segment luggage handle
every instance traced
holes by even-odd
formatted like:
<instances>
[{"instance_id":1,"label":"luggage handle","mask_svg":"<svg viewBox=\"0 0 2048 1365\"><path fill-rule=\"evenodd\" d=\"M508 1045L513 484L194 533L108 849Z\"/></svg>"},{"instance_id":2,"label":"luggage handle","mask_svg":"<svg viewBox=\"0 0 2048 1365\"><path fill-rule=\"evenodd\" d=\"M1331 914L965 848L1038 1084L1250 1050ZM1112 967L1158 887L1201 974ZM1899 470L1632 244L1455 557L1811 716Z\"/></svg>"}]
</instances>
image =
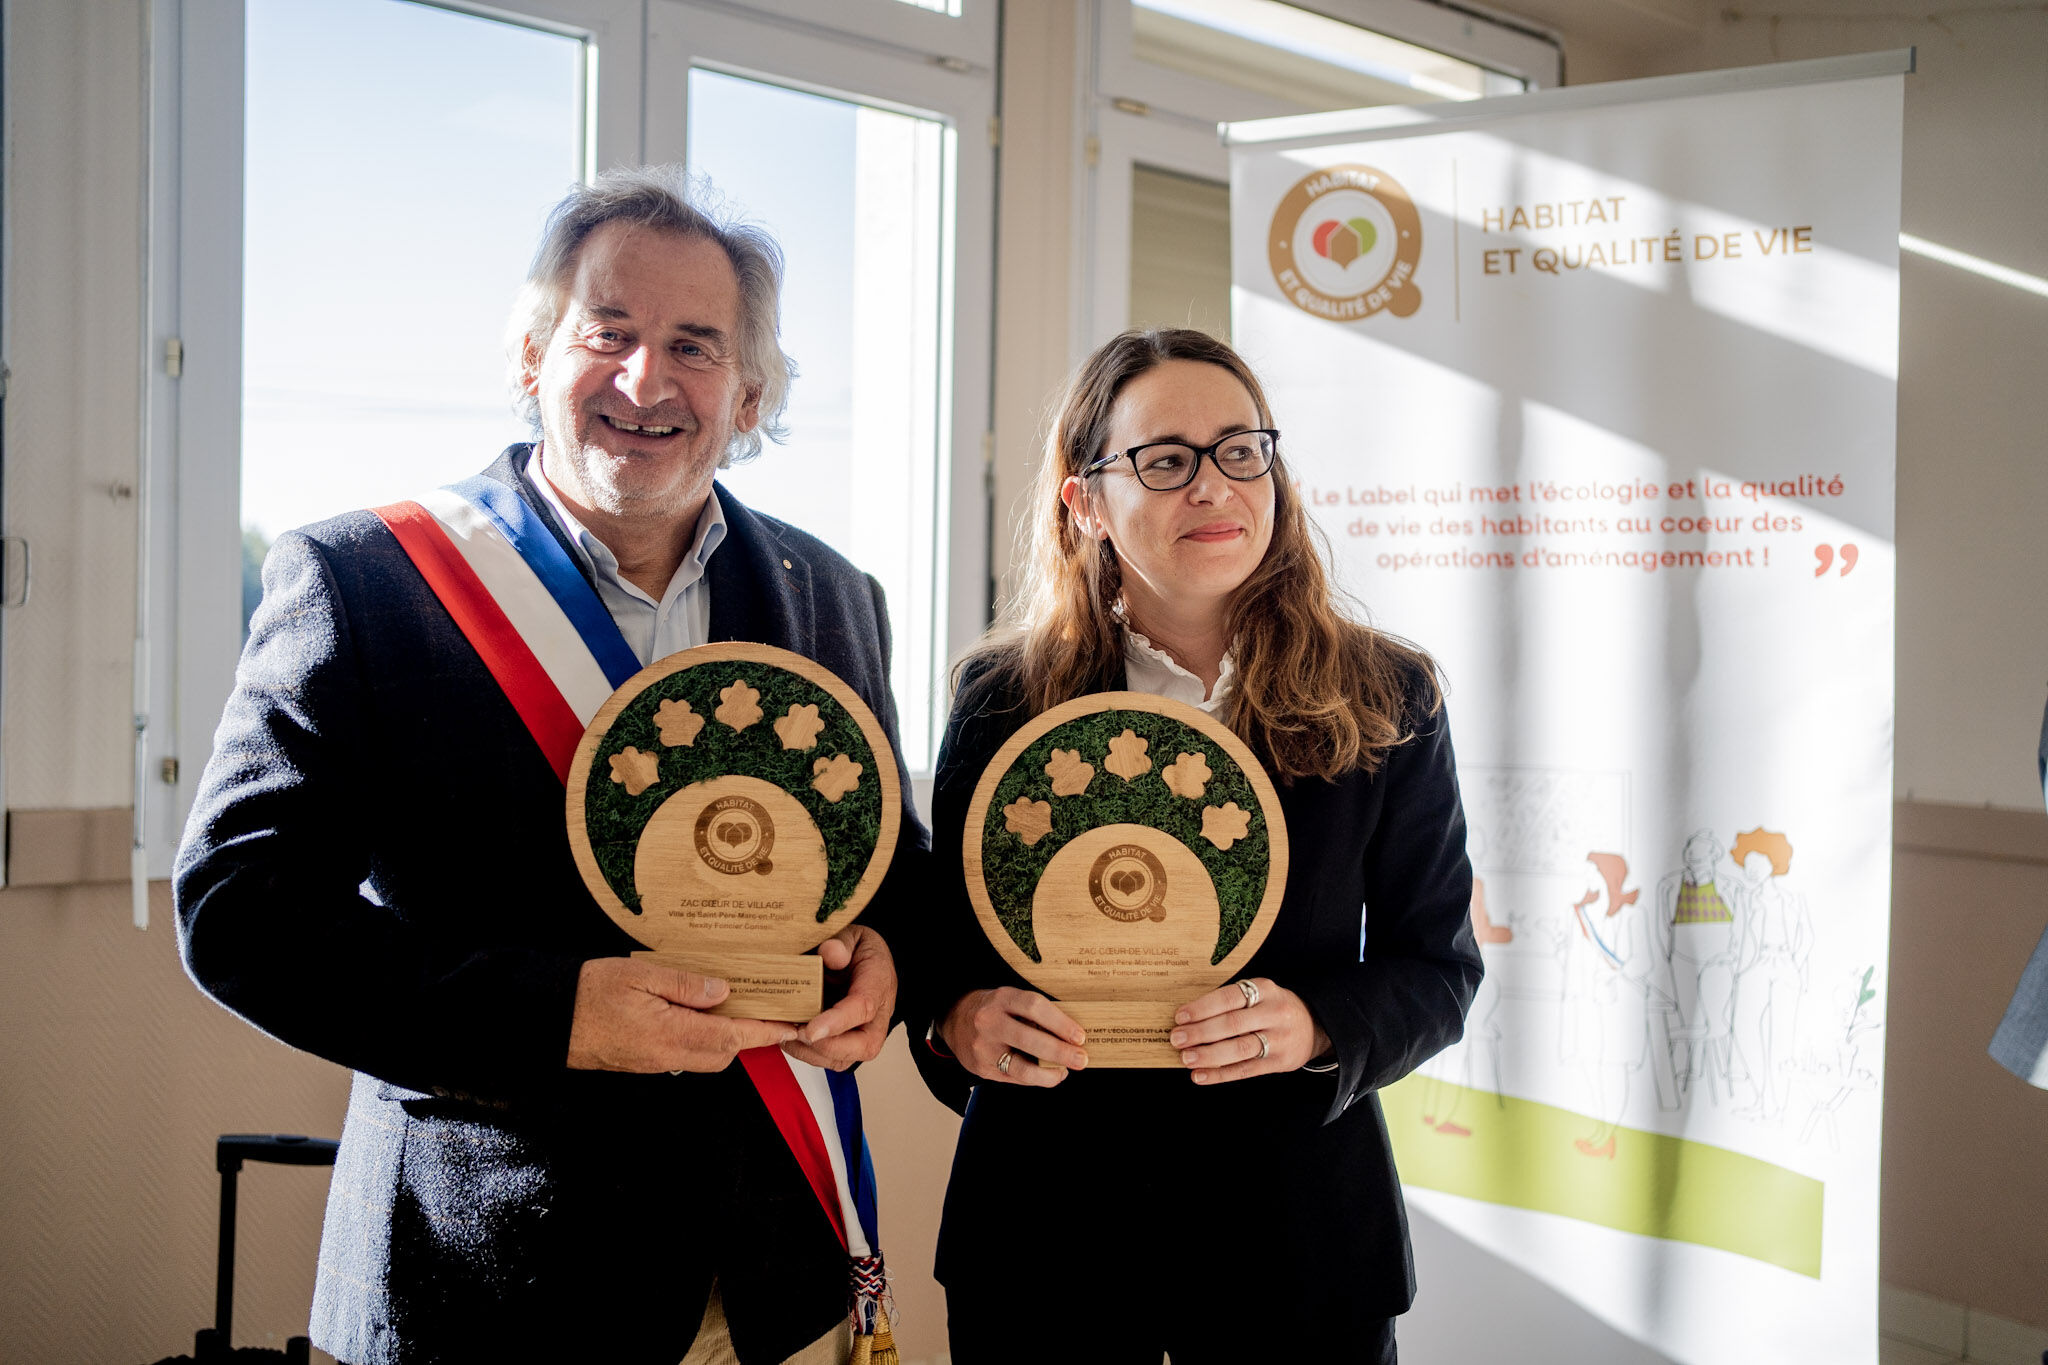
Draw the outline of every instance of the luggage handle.
<instances>
[{"instance_id":1,"label":"luggage handle","mask_svg":"<svg viewBox=\"0 0 2048 1365\"><path fill-rule=\"evenodd\" d=\"M217 1139L216 1165L221 1177L221 1198L215 1321L216 1338L221 1348L229 1348L233 1298L237 1180L244 1161L301 1166L334 1166L338 1141L293 1134L226 1134Z\"/></svg>"}]
</instances>

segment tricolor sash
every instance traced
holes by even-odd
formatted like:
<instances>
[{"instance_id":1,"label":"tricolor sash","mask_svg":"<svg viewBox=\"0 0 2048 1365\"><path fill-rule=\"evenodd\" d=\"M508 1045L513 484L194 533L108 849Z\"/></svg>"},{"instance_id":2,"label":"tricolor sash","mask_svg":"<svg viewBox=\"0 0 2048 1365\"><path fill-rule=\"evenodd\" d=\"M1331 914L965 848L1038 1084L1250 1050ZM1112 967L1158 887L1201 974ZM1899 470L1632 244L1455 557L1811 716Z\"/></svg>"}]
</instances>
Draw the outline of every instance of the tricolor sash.
<instances>
[{"instance_id":1,"label":"tricolor sash","mask_svg":"<svg viewBox=\"0 0 2048 1365\"><path fill-rule=\"evenodd\" d=\"M565 781L584 729L608 697L642 667L592 586L536 512L511 487L479 475L412 501L374 508L487 667L559 777ZM856 1332L875 1332L884 1295L873 1169L862 1128L858 1088L852 1074L829 1071L788 1057L779 1047L743 1051L738 1058L851 1259Z\"/></svg>"}]
</instances>

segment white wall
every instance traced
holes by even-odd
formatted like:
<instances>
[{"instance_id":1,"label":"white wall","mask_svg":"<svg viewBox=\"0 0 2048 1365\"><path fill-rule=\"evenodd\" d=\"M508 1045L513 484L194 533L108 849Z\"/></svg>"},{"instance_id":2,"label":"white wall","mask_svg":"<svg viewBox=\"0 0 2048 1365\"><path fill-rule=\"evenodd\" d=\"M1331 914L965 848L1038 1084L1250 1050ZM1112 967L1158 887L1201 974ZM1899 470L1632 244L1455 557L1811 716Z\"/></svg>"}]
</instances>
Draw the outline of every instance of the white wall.
<instances>
[{"instance_id":1,"label":"white wall","mask_svg":"<svg viewBox=\"0 0 2048 1365\"><path fill-rule=\"evenodd\" d=\"M2048 504L2048 381L2048 300L1909 254L1902 258L1898 542L1898 666L1897 793L1906 799L2040 809L2035 753L2048 679L2048 633L2039 604L2048 598L2048 561L2038 520ZM1774 12L1715 18L1694 41L1645 62L1643 73L1707 69L1915 46L1919 70L1906 81L1903 222L1905 232L2036 276L2048 277L2048 18L2038 5L1937 5L1913 19L1882 0L1773 0Z\"/></svg>"}]
</instances>

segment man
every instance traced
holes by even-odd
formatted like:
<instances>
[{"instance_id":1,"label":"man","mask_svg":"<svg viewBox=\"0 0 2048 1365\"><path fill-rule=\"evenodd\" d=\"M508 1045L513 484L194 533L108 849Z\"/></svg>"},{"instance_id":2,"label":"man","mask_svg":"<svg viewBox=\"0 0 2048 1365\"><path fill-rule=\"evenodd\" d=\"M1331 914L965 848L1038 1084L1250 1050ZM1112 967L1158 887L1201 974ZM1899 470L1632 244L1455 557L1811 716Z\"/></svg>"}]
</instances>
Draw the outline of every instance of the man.
<instances>
[{"instance_id":1,"label":"man","mask_svg":"<svg viewBox=\"0 0 2048 1365\"><path fill-rule=\"evenodd\" d=\"M1990 1045L1990 1056L2014 1075L2036 1087L2048 1089L2048 931L2044 931L2023 971L2019 983ZM2038 772L2043 785L2044 801L2048 801L2048 712L2044 712L2038 754Z\"/></svg>"},{"instance_id":2,"label":"man","mask_svg":"<svg viewBox=\"0 0 2048 1365\"><path fill-rule=\"evenodd\" d=\"M279 538L265 565L265 589L175 872L182 950L189 973L217 1000L276 1037L356 1070L322 1243L314 1341L351 1365L443 1360L772 1361L845 1359L849 1251L735 1055L778 1045L797 1060L839 1070L876 1056L891 1023L897 979L880 924L917 874L926 835L907 806L896 861L867 918L820 949L844 996L803 1027L709 1015L726 985L628 958L634 946L585 892L566 839L562 780L477 649L402 546L386 509L342 516ZM542 441L506 451L475 486L513 506L575 563L640 663L716 638L763 641L812 657L847 681L896 737L880 587L814 538L751 511L713 484L715 470L776 432L790 372L776 341L780 253L765 235L693 207L677 171L610 172L557 205L534 263L515 326L517 383Z\"/></svg>"}]
</instances>

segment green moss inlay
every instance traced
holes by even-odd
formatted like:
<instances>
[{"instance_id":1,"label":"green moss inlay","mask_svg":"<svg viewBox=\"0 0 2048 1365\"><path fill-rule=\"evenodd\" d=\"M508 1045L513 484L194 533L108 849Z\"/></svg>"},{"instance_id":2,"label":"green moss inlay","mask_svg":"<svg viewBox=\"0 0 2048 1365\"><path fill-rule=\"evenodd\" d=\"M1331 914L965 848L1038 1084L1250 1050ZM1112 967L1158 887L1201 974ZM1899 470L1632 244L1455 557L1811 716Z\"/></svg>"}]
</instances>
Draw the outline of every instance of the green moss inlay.
<instances>
[{"instance_id":1,"label":"green moss inlay","mask_svg":"<svg viewBox=\"0 0 2048 1365\"><path fill-rule=\"evenodd\" d=\"M1014 943L1034 962L1041 961L1031 921L1032 895L1051 858L1074 837L1105 825L1127 823L1155 828L1180 841L1200 859L1210 874L1220 902L1221 930L1211 965L1221 962L1243 939L1265 894L1272 848L1260 801L1237 761L1208 737L1177 719L1145 711L1111 710L1077 718L1057 726L1027 747L998 783L985 818L982 843L983 877L995 912ZM1051 803L1053 831L1030 846L1008 830L1002 810L1021 796ZM1248 833L1225 852L1202 837L1202 810L1234 801L1249 817ZM1045 769L1054 749L1076 750L1096 770L1084 792L1056 797ZM1129 782L1104 767L1110 742L1128 729L1149 742L1150 770ZM1200 754L1213 774L1200 800L1174 795L1159 774L1182 753Z\"/></svg>"},{"instance_id":2,"label":"green moss inlay","mask_svg":"<svg viewBox=\"0 0 2048 1365\"><path fill-rule=\"evenodd\" d=\"M640 832L663 802L688 785L729 774L754 777L782 788L804 806L823 836L829 872L817 918L821 923L846 904L879 843L883 811L877 760L855 718L830 693L798 674L761 663L722 661L679 670L649 685L618 715L593 757L585 785L585 824L595 860L611 888L633 913L640 914L640 898L632 874ZM836 803L828 802L812 786L814 761L843 753L862 766L859 785ZM628 747L659 756L659 780L635 797L611 779L610 759ZM720 692L738 678L758 690L762 719L737 732L715 718ZM705 723L691 745L672 747L662 744L655 714L664 700L687 701ZM773 726L794 705L815 705L823 725L810 749L785 750Z\"/></svg>"}]
</instances>

